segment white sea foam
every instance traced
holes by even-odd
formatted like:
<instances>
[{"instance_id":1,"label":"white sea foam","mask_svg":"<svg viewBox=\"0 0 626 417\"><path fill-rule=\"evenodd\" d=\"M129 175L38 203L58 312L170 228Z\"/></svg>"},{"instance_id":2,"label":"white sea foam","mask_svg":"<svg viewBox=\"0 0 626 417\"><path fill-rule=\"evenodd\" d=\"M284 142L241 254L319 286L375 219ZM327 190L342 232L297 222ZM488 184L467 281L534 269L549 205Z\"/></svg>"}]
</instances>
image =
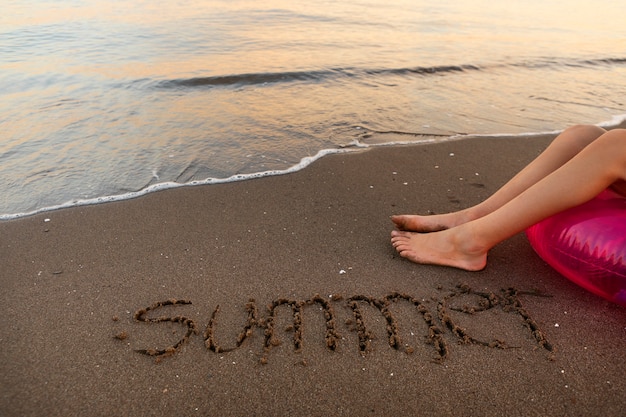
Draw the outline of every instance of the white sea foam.
<instances>
[{"instance_id":1,"label":"white sea foam","mask_svg":"<svg viewBox=\"0 0 626 417\"><path fill-rule=\"evenodd\" d=\"M339 149L327 149L319 151L316 155L302 158L299 163L283 170L274 170L259 172L248 174L238 174L225 178L209 178L202 180L195 180L187 183L165 182L151 185L140 190L121 194L85 199L76 199L61 204L43 208L29 212L21 213L0 215L0 220L9 220L61 209L127 200L136 198L153 192L182 187L188 186L207 185L235 182L258 178L288 174L301 170L325 155L352 152L357 150L357 148L343 148Z\"/></svg>"}]
</instances>

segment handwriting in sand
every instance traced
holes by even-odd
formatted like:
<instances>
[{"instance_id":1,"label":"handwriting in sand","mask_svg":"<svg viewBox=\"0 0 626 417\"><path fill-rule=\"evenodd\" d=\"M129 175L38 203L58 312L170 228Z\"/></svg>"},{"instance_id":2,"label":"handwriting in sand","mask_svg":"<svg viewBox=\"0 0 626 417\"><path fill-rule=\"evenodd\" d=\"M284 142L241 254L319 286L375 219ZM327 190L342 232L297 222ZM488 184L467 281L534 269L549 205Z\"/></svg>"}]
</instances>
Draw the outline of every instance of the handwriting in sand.
<instances>
[{"instance_id":1,"label":"handwriting in sand","mask_svg":"<svg viewBox=\"0 0 626 417\"><path fill-rule=\"evenodd\" d=\"M394 292L380 298L358 295L345 298L336 294L328 299L316 295L306 300L293 300L282 298L275 300L268 305L266 315L262 317L255 301L251 299L245 306L247 318L241 331L232 345L226 348L217 339L216 332L220 310L219 304L214 310L202 334L195 320L181 315L154 317L156 311L171 306L190 305L192 301L174 299L157 302L148 307L139 309L134 315L134 321L149 324L168 322L180 324L185 330L184 334L176 343L164 348L154 348L136 349L139 353L155 357L159 362L162 358L176 354L195 335L201 336L207 349L216 353L232 351L238 348L259 328L263 335L261 363L266 364L272 348L281 343L276 337L275 322L277 310L280 306L291 307L292 323L288 329L293 332L294 351L300 351L303 346L303 309L316 304L323 313L325 324L325 344L327 349L335 352L341 340L334 308L338 304L351 310L353 317L344 323L357 334L359 352L365 356L370 349L373 336L362 312L362 306L368 305L377 309L385 319L389 347L411 354L414 348L403 342L399 329L400 317L389 308L398 303L408 303L426 326L425 343L432 347L435 361L444 361L448 355L450 347L443 335L448 331L464 344L476 344L492 348L505 349L510 348L503 340L478 340L456 322L450 312L472 315L480 312L498 308L507 313L518 315L534 341L541 348L552 354L553 348L546 338L544 333L521 304L518 295L542 295L510 289L502 290L498 293L473 291L468 285L460 285L453 291L436 301L436 311L432 311L424 301L407 294ZM454 305L454 299L465 294L475 295L479 301L476 305L459 307ZM115 337L122 340L128 337L128 332L122 332Z\"/></svg>"}]
</instances>

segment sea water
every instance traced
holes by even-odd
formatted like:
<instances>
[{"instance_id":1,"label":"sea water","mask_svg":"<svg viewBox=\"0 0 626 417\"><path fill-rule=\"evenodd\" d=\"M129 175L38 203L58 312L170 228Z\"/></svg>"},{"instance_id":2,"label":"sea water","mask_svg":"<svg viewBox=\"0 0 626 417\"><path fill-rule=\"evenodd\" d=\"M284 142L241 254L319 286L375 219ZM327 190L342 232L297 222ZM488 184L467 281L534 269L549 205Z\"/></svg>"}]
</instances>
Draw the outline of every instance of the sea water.
<instances>
[{"instance_id":1,"label":"sea water","mask_svg":"<svg viewBox=\"0 0 626 417\"><path fill-rule=\"evenodd\" d=\"M468 138L472 135L521 135L557 131L573 123L616 124L626 115L626 3L622 1L568 0L453 1L413 0L270 0L266 1L232 0L3 0L0 21L0 219L8 219L48 209L131 197L167 187L236 180L295 171L326 153L350 151L359 147Z\"/></svg>"}]
</instances>

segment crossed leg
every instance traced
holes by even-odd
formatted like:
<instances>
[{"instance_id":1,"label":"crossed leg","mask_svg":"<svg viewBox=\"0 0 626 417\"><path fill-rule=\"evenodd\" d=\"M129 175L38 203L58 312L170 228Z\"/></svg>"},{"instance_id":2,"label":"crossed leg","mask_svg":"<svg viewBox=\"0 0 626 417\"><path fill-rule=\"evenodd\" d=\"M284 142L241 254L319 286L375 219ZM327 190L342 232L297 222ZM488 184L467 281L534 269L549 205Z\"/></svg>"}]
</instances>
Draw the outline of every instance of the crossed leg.
<instances>
[{"instance_id":1,"label":"crossed leg","mask_svg":"<svg viewBox=\"0 0 626 417\"><path fill-rule=\"evenodd\" d=\"M392 244L401 255L414 262L446 265L468 270L479 270L485 267L488 250L499 243L542 219L589 200L611 185L623 190L626 183L626 130L617 129L609 132L594 126L577 126L563 131L544 152L503 187L482 203L459 212L433 216L402 215L391 218L399 230L392 232ZM413 232L436 232L432 233L417 233Z\"/></svg>"},{"instance_id":2,"label":"crossed leg","mask_svg":"<svg viewBox=\"0 0 626 417\"><path fill-rule=\"evenodd\" d=\"M543 178L562 166L566 162L579 153L584 148L606 132L603 128L591 125L579 125L567 129L554 139L548 148L507 183L490 197L478 205L456 212L430 216L410 215L400 215L392 216L392 220L399 230L422 232L430 232L443 230L481 217L497 209Z\"/></svg>"}]
</instances>

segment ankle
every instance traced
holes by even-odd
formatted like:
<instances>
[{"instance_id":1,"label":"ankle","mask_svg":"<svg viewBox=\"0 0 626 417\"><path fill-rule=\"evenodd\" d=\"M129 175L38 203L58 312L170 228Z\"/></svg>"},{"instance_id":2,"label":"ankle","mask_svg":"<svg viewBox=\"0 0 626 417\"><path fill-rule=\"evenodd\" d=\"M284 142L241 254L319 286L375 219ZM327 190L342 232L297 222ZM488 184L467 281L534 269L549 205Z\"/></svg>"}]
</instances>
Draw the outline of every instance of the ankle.
<instances>
[{"instance_id":1,"label":"ankle","mask_svg":"<svg viewBox=\"0 0 626 417\"><path fill-rule=\"evenodd\" d=\"M486 254L490 248L488 244L477 231L473 222L467 222L460 226L455 228L452 238L453 243L459 252L467 254L469 256L474 256Z\"/></svg>"}]
</instances>

